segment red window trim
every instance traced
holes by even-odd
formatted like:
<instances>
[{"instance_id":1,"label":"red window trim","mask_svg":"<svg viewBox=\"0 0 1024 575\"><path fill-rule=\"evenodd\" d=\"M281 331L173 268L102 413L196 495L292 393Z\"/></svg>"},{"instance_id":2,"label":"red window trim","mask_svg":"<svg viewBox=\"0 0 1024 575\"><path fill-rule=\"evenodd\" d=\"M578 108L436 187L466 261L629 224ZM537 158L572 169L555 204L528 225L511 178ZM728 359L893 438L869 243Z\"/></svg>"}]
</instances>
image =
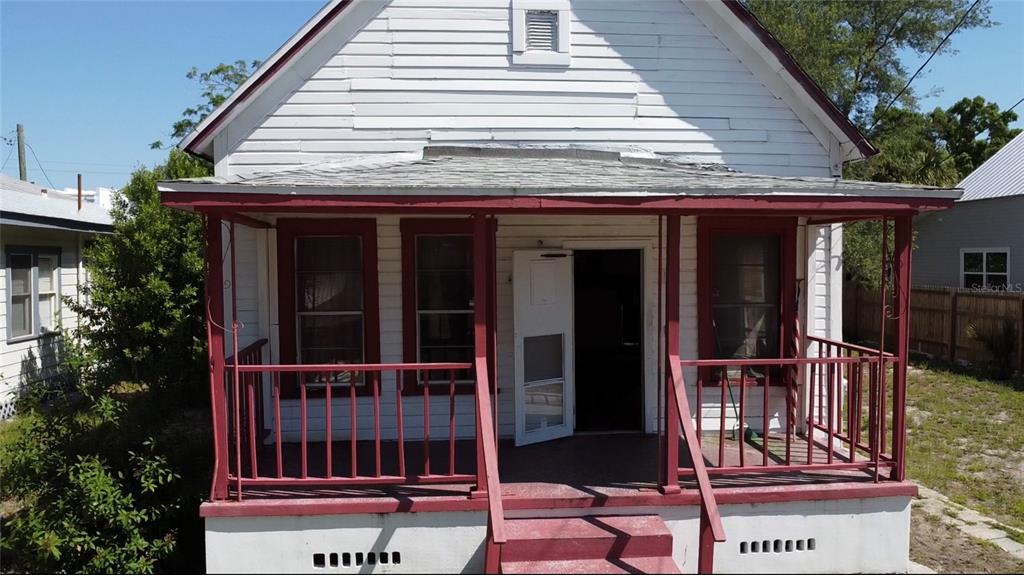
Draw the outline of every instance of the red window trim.
<instances>
[{"instance_id":1,"label":"red window trim","mask_svg":"<svg viewBox=\"0 0 1024 575\"><path fill-rule=\"evenodd\" d=\"M415 261L416 247L415 240L420 235L463 235L473 237L473 220L469 218L404 218L400 220L401 244L402 308L402 330L403 361L410 363L418 362L418 335L416 327L416 273ZM417 380L415 372L407 372L404 378L403 393L409 395L421 393L421 382ZM474 383L456 383L456 394L475 394ZM489 255L494 253L496 225L492 224L487 248ZM483 272L488 274L488 283L493 282L494 272L494 256L488 258L490 266ZM491 307L488 311L488 322L494 326L494 303L492 297ZM494 365L494 346L489 343L488 348L489 365Z\"/></svg>"},{"instance_id":2,"label":"red window trim","mask_svg":"<svg viewBox=\"0 0 1024 575\"><path fill-rule=\"evenodd\" d=\"M374 218L279 219L277 223L278 299L280 364L293 364L297 363L296 336L296 315L295 238L305 236L358 236L362 239L363 282L364 352L365 363L380 363L380 324L378 274L377 224ZM293 377L290 382L282 381L282 397L293 398L298 396L298 388ZM321 397L325 394L321 389L307 388L307 397ZM358 395L369 395L372 391L368 385L362 385L356 389Z\"/></svg>"},{"instance_id":3,"label":"red window trim","mask_svg":"<svg viewBox=\"0 0 1024 575\"><path fill-rule=\"evenodd\" d=\"M697 293L698 307L698 350L700 359L710 359L714 357L714 342L711 293L712 289L712 240L715 235L728 233L777 234L780 240L780 323L782 328L779 357L786 357L787 343L794 336L793 321L796 316L796 238L798 220L792 217L764 218L755 219L740 217L698 217ZM716 387L721 384L713 380L708 370L702 369L699 375L705 387ZM785 378L777 377L770 380L769 386L786 386ZM759 386L765 383L761 380L746 382L751 386Z\"/></svg>"}]
</instances>

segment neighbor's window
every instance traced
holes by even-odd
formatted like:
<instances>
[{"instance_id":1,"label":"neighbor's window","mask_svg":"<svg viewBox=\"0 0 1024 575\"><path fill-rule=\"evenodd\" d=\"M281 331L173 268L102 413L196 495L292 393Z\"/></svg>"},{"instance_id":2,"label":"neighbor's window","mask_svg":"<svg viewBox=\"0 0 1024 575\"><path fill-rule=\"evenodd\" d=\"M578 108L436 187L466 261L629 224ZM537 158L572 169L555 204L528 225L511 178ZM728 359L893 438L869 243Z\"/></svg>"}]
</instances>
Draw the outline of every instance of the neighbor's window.
<instances>
[{"instance_id":1,"label":"neighbor's window","mask_svg":"<svg viewBox=\"0 0 1024 575\"><path fill-rule=\"evenodd\" d=\"M777 234L746 235L734 234L716 235L712 241L712 288L711 299L715 358L771 358L779 356L780 304L780 270L779 266L780 240Z\"/></svg>"},{"instance_id":2,"label":"neighbor's window","mask_svg":"<svg viewBox=\"0 0 1024 575\"><path fill-rule=\"evenodd\" d=\"M364 362L364 332L362 239L358 236L314 237L296 238L296 320L299 363L308 364L348 364ZM334 383L347 383L352 374L336 374ZM311 380L322 382L322 375Z\"/></svg>"},{"instance_id":3,"label":"neighbor's window","mask_svg":"<svg viewBox=\"0 0 1024 575\"><path fill-rule=\"evenodd\" d=\"M1008 282L1009 250L1001 247L1001 249L968 249L961 252L962 287L971 288L1006 289Z\"/></svg>"},{"instance_id":4,"label":"neighbor's window","mask_svg":"<svg viewBox=\"0 0 1024 575\"><path fill-rule=\"evenodd\" d=\"M8 308L10 317L8 339L36 337L55 330L59 319L59 253L44 249L8 249Z\"/></svg>"},{"instance_id":5,"label":"neighbor's window","mask_svg":"<svg viewBox=\"0 0 1024 575\"><path fill-rule=\"evenodd\" d=\"M415 268L417 361L425 363L472 363L474 358L473 262L473 248L472 237L467 235L418 235L415 239ZM431 381L450 381L447 373L436 372L431 374ZM460 374L459 381L465 381L468 374Z\"/></svg>"}]
</instances>

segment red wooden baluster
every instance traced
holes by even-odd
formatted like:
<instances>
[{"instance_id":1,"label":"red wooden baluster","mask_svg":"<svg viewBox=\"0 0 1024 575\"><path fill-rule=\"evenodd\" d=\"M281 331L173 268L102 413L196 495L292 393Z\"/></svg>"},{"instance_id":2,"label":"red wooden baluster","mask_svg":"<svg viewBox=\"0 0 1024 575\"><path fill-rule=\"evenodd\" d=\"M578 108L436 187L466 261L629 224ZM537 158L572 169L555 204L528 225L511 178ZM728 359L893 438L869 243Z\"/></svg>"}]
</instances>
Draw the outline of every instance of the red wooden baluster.
<instances>
[{"instance_id":1,"label":"red wooden baluster","mask_svg":"<svg viewBox=\"0 0 1024 575\"><path fill-rule=\"evenodd\" d=\"M307 430L307 394L305 377L304 373L296 373L300 388L300 438L301 450L300 454L301 458L301 478L305 480L308 476Z\"/></svg>"},{"instance_id":2,"label":"red wooden baluster","mask_svg":"<svg viewBox=\"0 0 1024 575\"><path fill-rule=\"evenodd\" d=\"M791 370L786 366L780 364L780 372L786 382L786 391L787 397L786 406L785 425L783 429L785 436L785 464L788 466L792 464L792 438L791 429L793 425L789 404L793 401L790 395L790 390L788 378L793 376L794 371L798 372L800 370Z\"/></svg>"},{"instance_id":3,"label":"red wooden baluster","mask_svg":"<svg viewBox=\"0 0 1024 575\"><path fill-rule=\"evenodd\" d=\"M740 385L739 414L738 438L739 454L739 460L741 468L745 466L745 436L744 432L745 424L745 406L746 388L745 371L741 366L740 373Z\"/></svg>"},{"instance_id":4,"label":"red wooden baluster","mask_svg":"<svg viewBox=\"0 0 1024 575\"><path fill-rule=\"evenodd\" d=\"M704 377L712 370L709 368L698 368L698 372L696 398L696 433L698 442L702 443L703 400L703 383Z\"/></svg>"},{"instance_id":5,"label":"red wooden baluster","mask_svg":"<svg viewBox=\"0 0 1024 575\"><path fill-rule=\"evenodd\" d=\"M404 423L402 401L403 372L397 369L395 373L396 393L396 408L397 430L397 442L398 454L399 476L406 477L404 438Z\"/></svg>"},{"instance_id":6,"label":"red wooden baluster","mask_svg":"<svg viewBox=\"0 0 1024 575\"><path fill-rule=\"evenodd\" d=\"M332 446L332 386L331 375L328 371L322 374L325 384L325 405L326 423L325 427L326 459L326 476L329 480L333 475Z\"/></svg>"},{"instance_id":7,"label":"red wooden baluster","mask_svg":"<svg viewBox=\"0 0 1024 575\"><path fill-rule=\"evenodd\" d=\"M455 476L455 374L454 370L449 370L449 475Z\"/></svg>"},{"instance_id":8,"label":"red wooden baluster","mask_svg":"<svg viewBox=\"0 0 1024 575\"><path fill-rule=\"evenodd\" d=\"M256 410L254 373L245 374L247 381L246 386L247 390L248 410L249 443L250 451L250 474L252 478L258 478L258 472L256 433Z\"/></svg>"},{"instance_id":9,"label":"red wooden baluster","mask_svg":"<svg viewBox=\"0 0 1024 575\"><path fill-rule=\"evenodd\" d=\"M242 408L240 396L240 384L239 377L232 377L233 386L234 406L233 412L234 416L236 474L238 494L239 501L242 496L241 492L242 486L241 478L243 477L241 447L242 441L241 428ZM236 356L233 362L237 362L237 353ZM237 376L237 368L234 371Z\"/></svg>"},{"instance_id":10,"label":"red wooden baluster","mask_svg":"<svg viewBox=\"0 0 1024 575\"><path fill-rule=\"evenodd\" d=\"M833 464L833 441L835 430L834 418L835 414L835 393L834 382L836 371L835 364L830 362L828 365L828 380L827 382L828 388L827 392L828 396L828 413L827 464Z\"/></svg>"},{"instance_id":11,"label":"red wooden baluster","mask_svg":"<svg viewBox=\"0 0 1024 575\"><path fill-rule=\"evenodd\" d=\"M430 475L430 411L429 370L423 370L422 372L424 425L423 442L424 473L425 477Z\"/></svg>"},{"instance_id":12,"label":"red wooden baluster","mask_svg":"<svg viewBox=\"0 0 1024 575\"><path fill-rule=\"evenodd\" d=\"M767 467L769 464L769 444L770 422L769 406L770 398L769 392L770 390L770 371L769 366L764 366L763 413L763 466Z\"/></svg>"},{"instance_id":13,"label":"red wooden baluster","mask_svg":"<svg viewBox=\"0 0 1024 575\"><path fill-rule=\"evenodd\" d=\"M371 380L373 396L374 423L375 429L375 474L377 478L381 477L381 446L380 417L380 391L379 386L381 373L375 371L371 373Z\"/></svg>"},{"instance_id":14,"label":"red wooden baluster","mask_svg":"<svg viewBox=\"0 0 1024 575\"><path fill-rule=\"evenodd\" d=\"M283 478L283 463L281 421L280 396L280 379L278 371L272 374L273 386L274 410L275 430L276 452L276 469L278 478Z\"/></svg>"},{"instance_id":15,"label":"red wooden baluster","mask_svg":"<svg viewBox=\"0 0 1024 575\"><path fill-rule=\"evenodd\" d=\"M357 408L356 383L357 376L353 372L350 377L349 393L350 413L350 422L351 438L350 443L351 457L351 471L350 476L354 478L358 477L357 456Z\"/></svg>"},{"instance_id":16,"label":"red wooden baluster","mask_svg":"<svg viewBox=\"0 0 1024 575\"><path fill-rule=\"evenodd\" d=\"M729 383L727 367L722 367L722 375L720 401L720 426L718 458L718 467L725 467L725 435L727 403L727 398L726 394Z\"/></svg>"},{"instance_id":17,"label":"red wooden baluster","mask_svg":"<svg viewBox=\"0 0 1024 575\"><path fill-rule=\"evenodd\" d=\"M817 363L810 363L809 381L810 392L809 395L809 402L807 424L807 464L813 464L814 427L816 423L814 418L815 402L815 398L817 391L815 383L816 379L816 373Z\"/></svg>"}]
</instances>

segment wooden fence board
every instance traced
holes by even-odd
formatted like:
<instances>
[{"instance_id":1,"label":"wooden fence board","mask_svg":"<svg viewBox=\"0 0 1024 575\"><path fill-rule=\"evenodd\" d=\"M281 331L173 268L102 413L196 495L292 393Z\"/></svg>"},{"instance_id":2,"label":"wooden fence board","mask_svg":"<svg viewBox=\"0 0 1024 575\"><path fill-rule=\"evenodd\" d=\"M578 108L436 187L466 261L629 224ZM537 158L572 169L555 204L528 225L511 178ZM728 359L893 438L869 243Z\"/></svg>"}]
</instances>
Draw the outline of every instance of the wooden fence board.
<instances>
[{"instance_id":1,"label":"wooden fence board","mask_svg":"<svg viewBox=\"0 0 1024 575\"><path fill-rule=\"evenodd\" d=\"M982 343L967 336L968 326L975 325L978 331L991 333L1001 331L1003 323L1008 319L1016 324L1015 363L1020 371L1024 371L1024 293L1014 292L984 291L956 288L915 286L911 293L910 351L954 361L972 363L990 361L990 357ZM880 295L877 289L868 289L854 282L845 282L843 306L845 337L852 340L878 342L880 319ZM886 347L891 349L896 323L890 318L886 324Z\"/></svg>"}]
</instances>

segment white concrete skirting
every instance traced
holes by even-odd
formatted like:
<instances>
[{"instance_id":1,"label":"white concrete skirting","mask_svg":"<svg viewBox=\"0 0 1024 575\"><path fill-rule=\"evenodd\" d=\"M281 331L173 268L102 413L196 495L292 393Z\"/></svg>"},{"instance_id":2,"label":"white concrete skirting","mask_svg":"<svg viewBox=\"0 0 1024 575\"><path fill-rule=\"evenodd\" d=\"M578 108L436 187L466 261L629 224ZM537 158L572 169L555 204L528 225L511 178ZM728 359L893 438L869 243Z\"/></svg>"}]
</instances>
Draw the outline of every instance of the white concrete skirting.
<instances>
[{"instance_id":1,"label":"white concrete skirting","mask_svg":"<svg viewBox=\"0 0 1024 575\"><path fill-rule=\"evenodd\" d=\"M383 514L219 518L206 518L206 552L208 573L244 572L249 573L422 573L483 572L486 515L482 512L423 512ZM728 540L715 548L715 571L721 573L906 573L909 567L910 497L901 497L732 505L720 506ZM697 571L698 509L695 505L657 508L616 508L595 512L591 509L521 511L509 513L509 517L632 514L660 513L674 535L674 558L685 574Z\"/></svg>"}]
</instances>

